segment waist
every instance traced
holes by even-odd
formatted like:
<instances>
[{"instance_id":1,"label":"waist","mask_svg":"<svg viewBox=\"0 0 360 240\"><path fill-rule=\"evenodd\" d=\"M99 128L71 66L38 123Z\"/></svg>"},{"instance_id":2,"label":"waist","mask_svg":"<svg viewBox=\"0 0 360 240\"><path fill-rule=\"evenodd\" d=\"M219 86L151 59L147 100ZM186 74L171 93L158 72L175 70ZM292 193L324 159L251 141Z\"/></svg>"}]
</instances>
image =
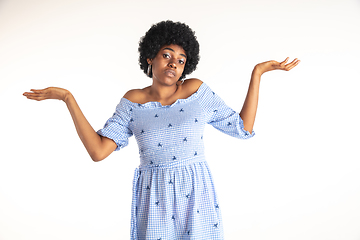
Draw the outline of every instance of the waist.
<instances>
[{"instance_id":1,"label":"waist","mask_svg":"<svg viewBox=\"0 0 360 240\"><path fill-rule=\"evenodd\" d=\"M204 149L202 144L194 144L186 146L179 145L181 146L176 146L164 148L165 147L154 148L146 150L140 151L140 167L144 167L150 168L163 166L167 166L167 165L171 166L179 162L185 162L190 159L204 158Z\"/></svg>"},{"instance_id":2,"label":"waist","mask_svg":"<svg viewBox=\"0 0 360 240\"><path fill-rule=\"evenodd\" d=\"M204 154L197 154L189 157L177 158L165 161L163 160L165 159L158 159L154 158L153 160L147 161L141 161L141 163L139 167L139 170L160 169L173 168L181 166L185 166L193 163L200 162L206 162Z\"/></svg>"}]
</instances>

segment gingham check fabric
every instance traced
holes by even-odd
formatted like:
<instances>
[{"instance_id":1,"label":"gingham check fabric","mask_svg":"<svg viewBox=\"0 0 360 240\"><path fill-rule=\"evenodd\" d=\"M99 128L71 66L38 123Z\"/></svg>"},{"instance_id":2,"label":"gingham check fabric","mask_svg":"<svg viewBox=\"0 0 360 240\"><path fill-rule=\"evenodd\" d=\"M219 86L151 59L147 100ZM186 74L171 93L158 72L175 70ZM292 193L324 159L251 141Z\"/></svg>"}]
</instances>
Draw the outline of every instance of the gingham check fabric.
<instances>
[{"instance_id":1,"label":"gingham check fabric","mask_svg":"<svg viewBox=\"0 0 360 240\"><path fill-rule=\"evenodd\" d=\"M211 174L204 155L203 132L206 123L231 136L243 139L247 139L254 136L254 132L250 133L244 130L243 122L239 115L225 104L204 82L195 93L186 99L179 99L171 105L163 106L158 102L150 102L143 104L134 103L124 98L119 103L114 114L106 123L103 129L99 130L98 134L114 140L117 145L117 150L127 145L129 136L134 135L138 143L140 156L140 166L135 171L133 183L133 189L131 223L131 240L144 240L205 239L223 239L223 229L221 215L221 208L215 190Z\"/></svg>"}]
</instances>

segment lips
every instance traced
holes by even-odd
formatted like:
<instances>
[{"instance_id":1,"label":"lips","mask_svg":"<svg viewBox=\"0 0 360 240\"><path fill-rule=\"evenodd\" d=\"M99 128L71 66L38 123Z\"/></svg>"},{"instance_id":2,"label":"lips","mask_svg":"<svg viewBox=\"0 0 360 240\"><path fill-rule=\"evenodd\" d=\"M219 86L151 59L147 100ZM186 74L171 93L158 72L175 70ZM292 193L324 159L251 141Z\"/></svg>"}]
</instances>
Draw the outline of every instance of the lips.
<instances>
[{"instance_id":1,"label":"lips","mask_svg":"<svg viewBox=\"0 0 360 240\"><path fill-rule=\"evenodd\" d=\"M174 70L169 69L165 71L165 74L170 77L175 77L176 74Z\"/></svg>"}]
</instances>

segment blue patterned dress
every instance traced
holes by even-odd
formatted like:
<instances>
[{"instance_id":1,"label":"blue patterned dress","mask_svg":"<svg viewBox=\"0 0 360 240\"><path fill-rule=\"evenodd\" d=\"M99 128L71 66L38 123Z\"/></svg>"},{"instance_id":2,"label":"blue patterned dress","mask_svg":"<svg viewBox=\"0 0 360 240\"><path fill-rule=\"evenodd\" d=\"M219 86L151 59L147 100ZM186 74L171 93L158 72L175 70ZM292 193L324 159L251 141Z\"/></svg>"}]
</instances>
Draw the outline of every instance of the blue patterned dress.
<instances>
[{"instance_id":1,"label":"blue patterned dress","mask_svg":"<svg viewBox=\"0 0 360 240\"><path fill-rule=\"evenodd\" d=\"M163 106L158 102L150 102L143 104L134 103L124 98L119 103L114 114L106 123L103 129L99 130L98 134L114 140L117 145L117 150L127 145L129 136L134 135L138 144L140 156L140 166L135 170L133 186L131 225L131 240L143 240L206 239L223 240L223 231L220 207L209 168L204 155L203 132L206 123L227 134L237 138L246 139L255 135L244 130L243 122L239 115L225 104L206 84L202 84L196 92L186 99L179 99L171 105Z\"/></svg>"}]
</instances>

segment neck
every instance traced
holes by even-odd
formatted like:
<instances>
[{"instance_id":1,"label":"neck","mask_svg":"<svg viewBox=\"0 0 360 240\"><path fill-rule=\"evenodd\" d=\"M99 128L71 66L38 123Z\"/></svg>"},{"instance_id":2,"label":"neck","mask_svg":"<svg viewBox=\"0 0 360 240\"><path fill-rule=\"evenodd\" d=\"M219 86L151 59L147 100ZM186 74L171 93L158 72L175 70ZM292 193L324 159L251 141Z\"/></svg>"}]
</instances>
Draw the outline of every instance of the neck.
<instances>
[{"instance_id":1,"label":"neck","mask_svg":"<svg viewBox=\"0 0 360 240\"><path fill-rule=\"evenodd\" d=\"M165 85L161 85L154 82L153 83L150 87L149 92L152 97L153 98L157 101L165 100L170 98L171 97L177 92L178 88L177 84L169 85L171 86Z\"/></svg>"}]
</instances>

